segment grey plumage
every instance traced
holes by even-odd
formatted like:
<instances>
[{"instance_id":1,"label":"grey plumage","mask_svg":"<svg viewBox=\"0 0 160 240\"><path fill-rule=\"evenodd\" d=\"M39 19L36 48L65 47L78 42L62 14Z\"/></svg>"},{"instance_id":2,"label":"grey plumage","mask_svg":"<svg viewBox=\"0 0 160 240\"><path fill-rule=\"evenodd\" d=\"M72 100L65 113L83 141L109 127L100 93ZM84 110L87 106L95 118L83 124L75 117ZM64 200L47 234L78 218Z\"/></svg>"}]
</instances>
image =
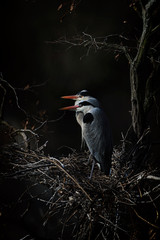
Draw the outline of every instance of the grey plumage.
<instances>
[{"instance_id":1,"label":"grey plumage","mask_svg":"<svg viewBox=\"0 0 160 240\"><path fill-rule=\"evenodd\" d=\"M102 171L107 175L109 174L111 165L112 145L112 138L111 131L107 117L105 113L101 107L101 105L97 99L91 96L90 95L87 90L82 90L82 91L75 95L67 96L63 96L62 98L75 100L75 104L76 105L67 107L61 108L61 110L76 110L76 119L80 126L81 126L82 138L82 143L85 142L90 152L94 159L90 176L91 179L95 162L96 161L100 164L101 168Z\"/></svg>"},{"instance_id":2,"label":"grey plumage","mask_svg":"<svg viewBox=\"0 0 160 240\"><path fill-rule=\"evenodd\" d=\"M91 154L100 165L103 172L108 175L110 170L111 163L112 147L112 139L111 132L108 120L106 115L103 110L99 107L94 107L96 106L92 105L93 101L89 99L87 101L89 105L84 106L77 108L76 113L76 118L78 123L80 124L82 132L82 138L86 143L89 150ZM91 114L92 118L91 117L89 118L93 120L88 122L84 121L85 117L87 114ZM79 102L79 105L83 104L83 100L82 102Z\"/></svg>"}]
</instances>

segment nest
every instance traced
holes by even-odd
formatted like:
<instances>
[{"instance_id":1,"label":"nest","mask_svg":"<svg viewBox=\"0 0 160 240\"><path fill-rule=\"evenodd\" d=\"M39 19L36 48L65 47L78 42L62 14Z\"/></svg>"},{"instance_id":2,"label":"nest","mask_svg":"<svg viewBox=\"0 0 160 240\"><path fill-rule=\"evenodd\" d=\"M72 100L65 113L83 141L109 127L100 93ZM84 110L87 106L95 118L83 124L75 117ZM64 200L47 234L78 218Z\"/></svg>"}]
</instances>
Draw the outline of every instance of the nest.
<instances>
[{"instance_id":1,"label":"nest","mask_svg":"<svg viewBox=\"0 0 160 240\"><path fill-rule=\"evenodd\" d=\"M89 152L78 153L74 152L66 157L56 158L44 155L42 151L24 151L16 146L10 145L3 147L0 156L3 160L1 163L2 175L3 179L9 178L13 179L24 180L27 184L26 190L31 198L37 199L45 204L46 208L42 215L42 227L47 230L50 225L54 234L54 239L73 239L79 240L88 239L143 239L139 236L150 234L150 239L158 239L159 225L159 208L160 184L156 184L160 179L158 175L159 170L144 169L137 172L132 170L130 158L131 152L126 154L122 145L114 148L112 163L112 170L110 176L105 176L96 165L91 180L88 178L91 170L91 163L88 162L89 156ZM45 186L45 190L39 194L31 194L31 188L37 184ZM135 153L139 153L142 148L142 144L137 143L136 147L132 153L135 160ZM22 201L25 194L23 192L20 200ZM44 239L53 239L49 232L50 237ZM46 196L47 190L49 194Z\"/></svg>"}]
</instances>

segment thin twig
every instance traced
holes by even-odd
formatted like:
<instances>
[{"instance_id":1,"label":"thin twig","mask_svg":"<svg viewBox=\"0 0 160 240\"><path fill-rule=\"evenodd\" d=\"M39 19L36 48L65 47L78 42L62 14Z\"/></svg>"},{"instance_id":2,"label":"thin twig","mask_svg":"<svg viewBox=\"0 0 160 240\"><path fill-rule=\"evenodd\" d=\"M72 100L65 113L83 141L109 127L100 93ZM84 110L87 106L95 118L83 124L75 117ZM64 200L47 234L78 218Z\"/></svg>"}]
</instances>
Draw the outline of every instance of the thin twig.
<instances>
[{"instance_id":1,"label":"thin twig","mask_svg":"<svg viewBox=\"0 0 160 240\"><path fill-rule=\"evenodd\" d=\"M1 87L3 91L3 95L1 100L0 109L0 120L2 118L2 114L4 102L6 93L6 89L1 85L3 84L0 84L0 89Z\"/></svg>"},{"instance_id":2,"label":"thin twig","mask_svg":"<svg viewBox=\"0 0 160 240\"><path fill-rule=\"evenodd\" d=\"M137 217L139 218L146 223L157 229L160 229L160 227L159 227L145 219L141 216L139 215L135 209L133 209Z\"/></svg>"},{"instance_id":3,"label":"thin twig","mask_svg":"<svg viewBox=\"0 0 160 240\"><path fill-rule=\"evenodd\" d=\"M0 77L0 81L6 84L7 84L8 87L11 88L12 92L13 91L16 101L16 104L19 109L26 115L27 115L26 111L22 108L21 108L19 104L19 100L16 92L14 87L9 83L5 80L1 78Z\"/></svg>"},{"instance_id":4,"label":"thin twig","mask_svg":"<svg viewBox=\"0 0 160 240\"><path fill-rule=\"evenodd\" d=\"M79 188L80 188L82 192L86 195L89 200L92 201L91 197L87 194L87 193L80 185L67 171L58 164L55 160L51 159L49 160L54 163L55 163L55 165L69 177L78 187Z\"/></svg>"},{"instance_id":5,"label":"thin twig","mask_svg":"<svg viewBox=\"0 0 160 240\"><path fill-rule=\"evenodd\" d=\"M127 233L127 231L116 225L108 219L107 220L104 216L100 215L98 216L101 218L112 225L113 226L122 231L126 233Z\"/></svg>"}]
</instances>

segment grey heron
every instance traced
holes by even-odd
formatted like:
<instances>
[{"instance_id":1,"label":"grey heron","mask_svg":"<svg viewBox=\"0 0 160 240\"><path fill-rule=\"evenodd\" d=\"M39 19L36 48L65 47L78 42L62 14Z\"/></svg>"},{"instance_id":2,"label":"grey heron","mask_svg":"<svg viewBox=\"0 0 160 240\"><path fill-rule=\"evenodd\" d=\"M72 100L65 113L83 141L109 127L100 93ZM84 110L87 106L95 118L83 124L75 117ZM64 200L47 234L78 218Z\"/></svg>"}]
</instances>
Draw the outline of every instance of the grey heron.
<instances>
[{"instance_id":1,"label":"grey heron","mask_svg":"<svg viewBox=\"0 0 160 240\"><path fill-rule=\"evenodd\" d=\"M112 139L111 130L109 124L108 119L105 113L101 107L101 105L97 99L89 95L87 90L82 90L81 92L75 95L67 96L63 96L62 98L75 100L75 105L67 107L62 108L59 110L75 110L76 112L76 117L77 121L81 127L82 135L82 139L85 141L88 148L90 152L93 157L93 162L90 177L91 179L93 171L96 160L100 164L101 168L101 171L105 173L107 175L109 175L110 171L111 164L112 146Z\"/></svg>"},{"instance_id":2,"label":"grey heron","mask_svg":"<svg viewBox=\"0 0 160 240\"><path fill-rule=\"evenodd\" d=\"M75 95L63 96L60 98L75 100L75 105L77 105L79 101L88 101L88 100L92 101L92 104L96 107L101 107L101 105L99 101L94 97L90 95L90 94L87 90L83 90L81 91Z\"/></svg>"}]
</instances>

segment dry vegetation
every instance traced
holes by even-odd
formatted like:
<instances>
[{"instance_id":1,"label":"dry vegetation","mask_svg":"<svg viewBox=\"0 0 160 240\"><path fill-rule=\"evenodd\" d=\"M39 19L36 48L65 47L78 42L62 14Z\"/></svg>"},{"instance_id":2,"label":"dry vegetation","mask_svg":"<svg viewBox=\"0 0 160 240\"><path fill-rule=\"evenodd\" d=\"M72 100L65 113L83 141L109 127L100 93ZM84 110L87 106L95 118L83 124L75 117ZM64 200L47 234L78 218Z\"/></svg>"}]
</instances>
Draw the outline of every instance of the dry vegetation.
<instances>
[{"instance_id":1,"label":"dry vegetation","mask_svg":"<svg viewBox=\"0 0 160 240\"><path fill-rule=\"evenodd\" d=\"M25 191L21 193L19 201L23 201L24 196L26 192L30 195L30 199L35 198L44 203L47 207L42 217L43 225L44 229L50 221L56 223L57 239L131 239L159 239L159 212L160 206L159 202L160 192L160 178L158 169L153 171L150 165L150 153L146 150L145 139L150 133L149 128L134 146L124 138L121 145L114 148L112 163L112 169L110 177L102 174L96 165L93 176L90 181L88 178L91 168L91 163L88 163L89 152L79 153L74 152L68 156L57 159L43 154L43 149L39 148L35 151L21 148L18 141L11 144L4 145L1 149L0 157L1 161L1 179L13 179L24 180L27 184ZM30 192L34 185L46 185L45 192L33 196ZM137 165L137 161L145 162L148 167ZM48 198L44 197L47 191L52 191Z\"/></svg>"}]
</instances>

